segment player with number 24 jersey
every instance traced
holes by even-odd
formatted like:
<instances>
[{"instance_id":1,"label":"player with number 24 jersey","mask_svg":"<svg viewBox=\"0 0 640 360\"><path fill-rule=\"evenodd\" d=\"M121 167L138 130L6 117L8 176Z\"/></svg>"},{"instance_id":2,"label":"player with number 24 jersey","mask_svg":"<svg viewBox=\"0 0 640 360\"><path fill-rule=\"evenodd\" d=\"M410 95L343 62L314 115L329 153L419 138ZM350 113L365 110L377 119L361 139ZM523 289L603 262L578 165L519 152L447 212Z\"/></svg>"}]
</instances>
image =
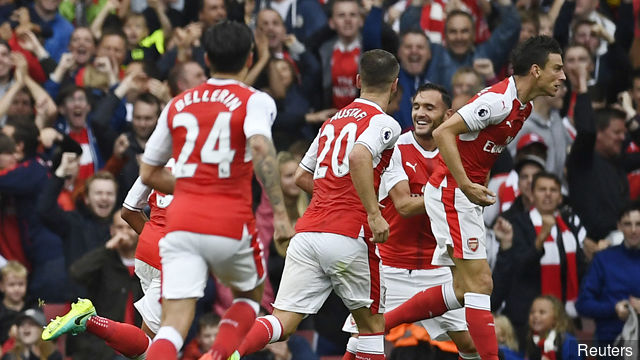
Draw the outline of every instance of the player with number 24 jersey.
<instances>
[{"instance_id":1,"label":"player with number 24 jersey","mask_svg":"<svg viewBox=\"0 0 640 360\"><path fill-rule=\"evenodd\" d=\"M172 153L176 161L174 175L177 179L172 206L168 210L167 231L187 231L196 233L217 235L240 239L245 225L250 233L254 232L255 222L252 210L251 180L253 175L253 168L247 146L247 139L254 135L263 135L271 139L271 127L276 115L275 103L269 96L234 80L210 79L205 83L178 96L168 104L160 116L156 130L147 145L143 161L153 164L162 164Z\"/></svg>"}]
</instances>

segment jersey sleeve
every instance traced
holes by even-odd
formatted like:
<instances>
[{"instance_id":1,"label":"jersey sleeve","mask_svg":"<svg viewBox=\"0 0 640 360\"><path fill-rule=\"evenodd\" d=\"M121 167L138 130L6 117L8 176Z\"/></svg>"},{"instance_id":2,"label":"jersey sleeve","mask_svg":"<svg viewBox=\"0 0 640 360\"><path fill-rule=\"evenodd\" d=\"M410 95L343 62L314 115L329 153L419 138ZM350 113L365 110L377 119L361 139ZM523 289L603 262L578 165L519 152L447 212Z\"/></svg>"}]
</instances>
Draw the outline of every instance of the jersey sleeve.
<instances>
[{"instance_id":1,"label":"jersey sleeve","mask_svg":"<svg viewBox=\"0 0 640 360\"><path fill-rule=\"evenodd\" d=\"M319 143L320 131L313 141L309 148L305 154L299 165L302 168L307 172L314 173L317 161L318 145Z\"/></svg>"},{"instance_id":2,"label":"jersey sleeve","mask_svg":"<svg viewBox=\"0 0 640 360\"><path fill-rule=\"evenodd\" d=\"M277 112L276 106L274 100L267 94L263 92L256 92L248 98L246 109L246 116L243 127L244 133L247 139L255 135L262 135L270 139L271 139L271 128L275 119Z\"/></svg>"},{"instance_id":3,"label":"jersey sleeve","mask_svg":"<svg viewBox=\"0 0 640 360\"><path fill-rule=\"evenodd\" d=\"M459 109L458 112L460 114L470 131L479 131L491 125L497 124L504 120L511 110L512 106L512 102L505 98L503 94L499 94L491 92L488 92L481 95L471 102Z\"/></svg>"},{"instance_id":4,"label":"jersey sleeve","mask_svg":"<svg viewBox=\"0 0 640 360\"><path fill-rule=\"evenodd\" d=\"M385 170L382 175L382 183L384 184L384 188L387 194L395 185L404 180L408 181L408 177L404 170L401 153L398 147L395 147L393 152L391 161L389 165Z\"/></svg>"},{"instance_id":5,"label":"jersey sleeve","mask_svg":"<svg viewBox=\"0 0 640 360\"><path fill-rule=\"evenodd\" d=\"M384 150L393 148L401 132L401 127L393 118L385 114L379 114L372 117L369 123L369 125L357 139L355 144L362 144L371 152L374 159L380 155Z\"/></svg>"},{"instance_id":6,"label":"jersey sleeve","mask_svg":"<svg viewBox=\"0 0 640 360\"><path fill-rule=\"evenodd\" d=\"M123 203L123 207L124 207L132 211L141 211L147 204L148 197L151 192L151 188L143 184L139 176L129 191Z\"/></svg>"},{"instance_id":7,"label":"jersey sleeve","mask_svg":"<svg viewBox=\"0 0 640 360\"><path fill-rule=\"evenodd\" d=\"M147 164L155 166L164 166L171 157L172 153L172 140L171 133L168 126L168 115L169 109L173 102L172 100L169 104L167 104L161 113L154 131L146 144L144 153L142 157L142 161Z\"/></svg>"}]
</instances>

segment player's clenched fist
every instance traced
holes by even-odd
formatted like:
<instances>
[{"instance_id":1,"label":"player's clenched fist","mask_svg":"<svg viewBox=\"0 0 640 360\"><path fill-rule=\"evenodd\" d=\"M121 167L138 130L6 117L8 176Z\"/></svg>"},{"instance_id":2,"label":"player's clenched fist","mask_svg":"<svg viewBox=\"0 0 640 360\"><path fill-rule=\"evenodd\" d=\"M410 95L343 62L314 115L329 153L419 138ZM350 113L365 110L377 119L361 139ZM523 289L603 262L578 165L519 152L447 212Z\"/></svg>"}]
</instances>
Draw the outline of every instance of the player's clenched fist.
<instances>
[{"instance_id":1,"label":"player's clenched fist","mask_svg":"<svg viewBox=\"0 0 640 360\"><path fill-rule=\"evenodd\" d=\"M380 212L376 214L372 215L368 215L368 222L370 227L373 234L372 242L377 243L384 243L388 239L389 233L389 226L386 220L382 216Z\"/></svg>"}]
</instances>

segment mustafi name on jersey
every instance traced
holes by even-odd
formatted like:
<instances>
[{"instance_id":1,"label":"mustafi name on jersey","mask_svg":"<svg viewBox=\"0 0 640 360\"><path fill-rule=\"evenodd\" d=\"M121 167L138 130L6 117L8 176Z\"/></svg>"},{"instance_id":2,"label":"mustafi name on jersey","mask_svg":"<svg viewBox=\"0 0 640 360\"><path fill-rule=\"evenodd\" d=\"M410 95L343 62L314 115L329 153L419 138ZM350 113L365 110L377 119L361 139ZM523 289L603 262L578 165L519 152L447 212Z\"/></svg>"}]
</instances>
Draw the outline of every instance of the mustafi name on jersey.
<instances>
[{"instance_id":1,"label":"mustafi name on jersey","mask_svg":"<svg viewBox=\"0 0 640 360\"><path fill-rule=\"evenodd\" d=\"M226 89L216 89L210 95L208 90L203 90L201 97L198 90L184 92L174 103L176 109L179 113L186 107L193 104L197 104L203 102L218 102L222 103L231 111L233 111L242 105L242 101L233 93L230 92Z\"/></svg>"}]
</instances>

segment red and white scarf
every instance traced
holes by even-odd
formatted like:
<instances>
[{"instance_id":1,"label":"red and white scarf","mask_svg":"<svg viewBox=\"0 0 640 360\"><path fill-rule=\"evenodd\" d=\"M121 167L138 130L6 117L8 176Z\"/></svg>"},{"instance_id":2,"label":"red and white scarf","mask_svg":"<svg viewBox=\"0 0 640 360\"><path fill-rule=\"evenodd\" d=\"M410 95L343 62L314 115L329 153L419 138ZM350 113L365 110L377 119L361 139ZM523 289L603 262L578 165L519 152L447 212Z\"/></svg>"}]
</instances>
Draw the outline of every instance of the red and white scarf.
<instances>
[{"instance_id":1,"label":"red and white scarf","mask_svg":"<svg viewBox=\"0 0 640 360\"><path fill-rule=\"evenodd\" d=\"M540 350L541 354L541 358L546 358L550 360L557 360L556 352L557 350L555 343L556 337L556 331L552 329L549 333L545 339L539 335L534 333L532 339L534 343Z\"/></svg>"},{"instance_id":2,"label":"red and white scarf","mask_svg":"<svg viewBox=\"0 0 640 360\"><path fill-rule=\"evenodd\" d=\"M578 241L558 212L555 213L556 225L551 230L550 234L545 241L543 245L544 253L540 260L541 272L541 295L553 295L562 301L563 297L560 251L557 241L561 241L564 247L566 263L566 305L575 303L578 295L579 285L578 280L576 260L576 253L578 245ZM530 212L530 218L536 232L536 235L540 233L542 226L542 216L535 207Z\"/></svg>"}]
</instances>

